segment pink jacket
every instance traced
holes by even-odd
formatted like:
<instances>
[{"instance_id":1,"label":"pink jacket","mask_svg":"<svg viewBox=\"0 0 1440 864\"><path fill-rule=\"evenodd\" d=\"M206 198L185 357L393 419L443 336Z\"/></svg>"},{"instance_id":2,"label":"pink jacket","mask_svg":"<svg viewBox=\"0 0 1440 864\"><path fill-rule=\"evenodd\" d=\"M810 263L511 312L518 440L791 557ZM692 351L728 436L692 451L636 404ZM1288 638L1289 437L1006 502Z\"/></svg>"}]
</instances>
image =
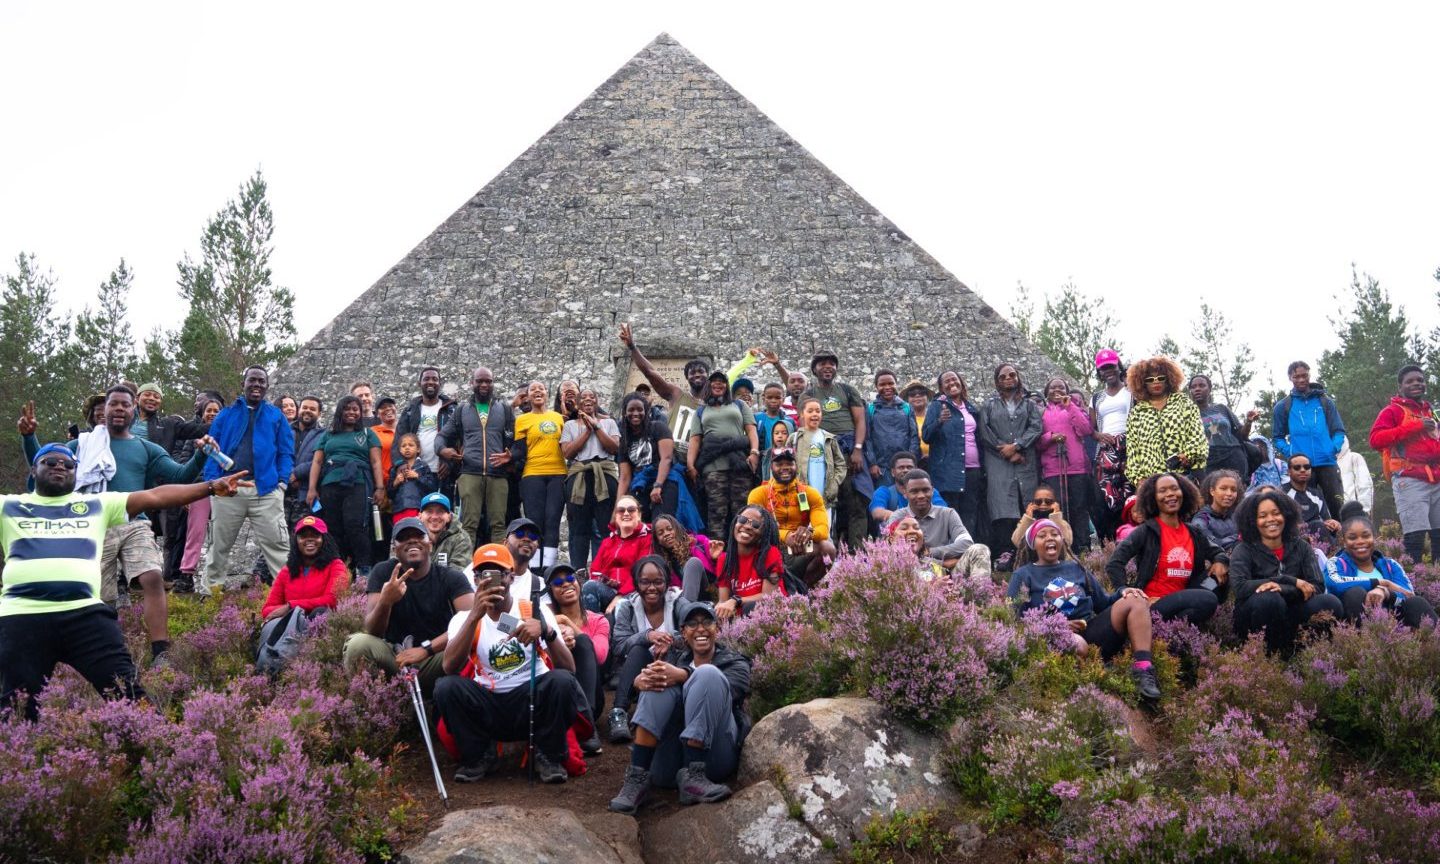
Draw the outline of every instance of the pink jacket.
<instances>
[{"instance_id":1,"label":"pink jacket","mask_svg":"<svg viewBox=\"0 0 1440 864\"><path fill-rule=\"evenodd\" d=\"M1090 465L1083 441L1093 433L1093 426L1086 411L1071 400L1067 400L1063 405L1047 404L1042 415L1042 433L1037 443L1040 456L1041 477L1088 474L1090 470ZM1056 434L1065 435L1063 445L1051 443L1051 436ZM1062 448L1065 455L1063 463L1061 458Z\"/></svg>"}]
</instances>

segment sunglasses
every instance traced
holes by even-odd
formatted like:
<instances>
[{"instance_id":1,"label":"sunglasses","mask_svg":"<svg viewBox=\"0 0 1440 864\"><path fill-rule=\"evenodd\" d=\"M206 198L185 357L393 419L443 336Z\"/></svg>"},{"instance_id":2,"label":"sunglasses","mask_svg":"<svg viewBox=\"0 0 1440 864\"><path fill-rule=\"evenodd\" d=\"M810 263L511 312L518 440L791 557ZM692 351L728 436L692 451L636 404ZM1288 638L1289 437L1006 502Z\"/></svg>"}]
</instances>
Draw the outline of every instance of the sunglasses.
<instances>
[{"instance_id":1,"label":"sunglasses","mask_svg":"<svg viewBox=\"0 0 1440 864\"><path fill-rule=\"evenodd\" d=\"M1056 503L1055 499L1037 499L1039 498L1033 500L1033 503L1038 505L1047 506L1053 505Z\"/></svg>"},{"instance_id":2,"label":"sunglasses","mask_svg":"<svg viewBox=\"0 0 1440 864\"><path fill-rule=\"evenodd\" d=\"M574 573L569 573L562 576L556 577L550 580L550 585L555 588L561 587L568 583L572 584L578 581Z\"/></svg>"},{"instance_id":3,"label":"sunglasses","mask_svg":"<svg viewBox=\"0 0 1440 864\"><path fill-rule=\"evenodd\" d=\"M528 528L520 528L513 533L515 537L525 540L539 541L541 535L537 532Z\"/></svg>"},{"instance_id":4,"label":"sunglasses","mask_svg":"<svg viewBox=\"0 0 1440 864\"><path fill-rule=\"evenodd\" d=\"M686 631L693 631L700 628L713 629L717 626L713 619L705 618L691 621L687 621L682 625L682 629Z\"/></svg>"},{"instance_id":5,"label":"sunglasses","mask_svg":"<svg viewBox=\"0 0 1440 864\"><path fill-rule=\"evenodd\" d=\"M1312 466L1308 464L1299 464L1290 466L1290 470L1293 472L1297 471L1302 472L1308 472L1312 470Z\"/></svg>"},{"instance_id":6,"label":"sunglasses","mask_svg":"<svg viewBox=\"0 0 1440 864\"><path fill-rule=\"evenodd\" d=\"M58 457L54 458L46 458L39 460L39 464L47 468L63 468L67 470L75 470L77 463L67 459Z\"/></svg>"},{"instance_id":7,"label":"sunglasses","mask_svg":"<svg viewBox=\"0 0 1440 864\"><path fill-rule=\"evenodd\" d=\"M620 507L616 507L614 512L619 514L634 513L638 512L639 508L635 506L624 506Z\"/></svg>"},{"instance_id":8,"label":"sunglasses","mask_svg":"<svg viewBox=\"0 0 1440 864\"><path fill-rule=\"evenodd\" d=\"M763 521L743 516L736 516L736 525L747 525L758 529L763 526Z\"/></svg>"},{"instance_id":9,"label":"sunglasses","mask_svg":"<svg viewBox=\"0 0 1440 864\"><path fill-rule=\"evenodd\" d=\"M1145 383L1159 383L1168 381L1168 376L1162 375L1155 375L1151 376L1148 376L1143 379Z\"/></svg>"}]
</instances>

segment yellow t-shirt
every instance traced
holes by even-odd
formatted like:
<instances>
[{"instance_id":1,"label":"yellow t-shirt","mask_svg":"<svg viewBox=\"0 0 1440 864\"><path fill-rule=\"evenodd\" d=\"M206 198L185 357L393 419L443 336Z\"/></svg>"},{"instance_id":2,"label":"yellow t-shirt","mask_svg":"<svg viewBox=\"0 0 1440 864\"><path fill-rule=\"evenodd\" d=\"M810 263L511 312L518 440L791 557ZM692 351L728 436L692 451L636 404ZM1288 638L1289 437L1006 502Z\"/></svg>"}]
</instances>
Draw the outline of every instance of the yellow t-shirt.
<instances>
[{"instance_id":1,"label":"yellow t-shirt","mask_svg":"<svg viewBox=\"0 0 1440 864\"><path fill-rule=\"evenodd\" d=\"M526 442L526 457L522 476L542 476L565 475L566 465L561 449L560 442L564 421L563 415L555 411L540 412L528 412L517 416L515 420L515 439Z\"/></svg>"}]
</instances>

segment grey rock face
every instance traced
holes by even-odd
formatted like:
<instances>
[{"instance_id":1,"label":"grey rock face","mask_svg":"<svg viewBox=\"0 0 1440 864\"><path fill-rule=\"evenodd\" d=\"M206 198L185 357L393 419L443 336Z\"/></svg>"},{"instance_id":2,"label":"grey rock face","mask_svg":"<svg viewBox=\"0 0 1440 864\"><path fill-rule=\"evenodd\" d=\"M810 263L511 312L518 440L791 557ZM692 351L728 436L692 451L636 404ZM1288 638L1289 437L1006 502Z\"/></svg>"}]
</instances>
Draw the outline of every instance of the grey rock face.
<instances>
[{"instance_id":1,"label":"grey rock face","mask_svg":"<svg viewBox=\"0 0 1440 864\"><path fill-rule=\"evenodd\" d=\"M801 807L806 824L847 850L853 839L860 838L871 818L888 816L898 810L910 811L958 805L959 795L944 778L940 757L941 739L922 735L889 718L875 702L858 698L819 699L779 709L759 721L745 742L740 769L740 785L765 779L784 784L789 798Z\"/></svg>"},{"instance_id":2,"label":"grey rock face","mask_svg":"<svg viewBox=\"0 0 1440 864\"><path fill-rule=\"evenodd\" d=\"M644 831L643 848L646 862L703 861L718 864L765 864L769 862L833 862L836 858L802 822L790 817L788 805L779 790L768 781L761 781L742 790L721 804L693 806L662 819Z\"/></svg>"},{"instance_id":3,"label":"grey rock face","mask_svg":"<svg viewBox=\"0 0 1440 864\"><path fill-rule=\"evenodd\" d=\"M275 377L275 388L318 393L331 401L361 377L375 382L378 394L412 395L422 366L437 364L449 381L468 381L468 369L481 364L494 369L501 394L537 377L551 385L568 376L595 387L613 405L626 387L632 369L615 335L618 323L632 321L642 350L671 359L705 356L728 364L753 344L772 346L790 367L805 370L814 348L827 346L841 353L841 378L862 385L883 365L896 370L902 381L954 367L967 376L973 392L988 392L992 367L1001 360L1016 362L1030 381L1057 371L1012 326L760 111L672 38L661 34L309 340ZM757 375L757 384L776 377L768 369Z\"/></svg>"},{"instance_id":4,"label":"grey rock face","mask_svg":"<svg viewBox=\"0 0 1440 864\"><path fill-rule=\"evenodd\" d=\"M439 827L400 857L403 864L511 864L521 861L543 864L635 864L640 860L633 820L624 820L631 825L630 837L617 840L618 832L606 831L613 846L587 828L572 812L563 809L495 806L454 812L446 815Z\"/></svg>"}]
</instances>

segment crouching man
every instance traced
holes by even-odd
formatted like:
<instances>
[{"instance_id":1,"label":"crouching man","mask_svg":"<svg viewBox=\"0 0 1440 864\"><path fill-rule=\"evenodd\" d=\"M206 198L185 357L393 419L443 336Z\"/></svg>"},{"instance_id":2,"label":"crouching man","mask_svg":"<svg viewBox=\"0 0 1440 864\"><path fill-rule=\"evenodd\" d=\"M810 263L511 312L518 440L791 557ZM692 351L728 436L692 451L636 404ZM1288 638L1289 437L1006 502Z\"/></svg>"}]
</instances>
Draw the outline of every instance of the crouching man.
<instances>
[{"instance_id":1,"label":"crouching man","mask_svg":"<svg viewBox=\"0 0 1440 864\"><path fill-rule=\"evenodd\" d=\"M528 739L533 722L533 763L537 776L545 783L565 783L566 734L576 717L579 686L574 677L575 661L558 632L554 615L548 607L531 604L526 581L524 597L513 593L515 562L509 548L490 543L475 551L476 589L469 610L455 614L449 623L444 659L445 676L435 685L435 704L460 752L461 764L454 777L460 783L481 781L497 767L496 743ZM541 643L555 665L552 670L536 655L537 643Z\"/></svg>"},{"instance_id":2,"label":"crouching man","mask_svg":"<svg viewBox=\"0 0 1440 864\"><path fill-rule=\"evenodd\" d=\"M718 625L713 605L705 602L692 602L682 608L681 641L673 644L664 657L647 666L633 685L640 693L633 721L634 731L631 759L621 790L608 807L613 811L633 814L647 800L653 773L656 785L677 785L680 804L713 803L728 798L732 790L720 782L733 774L738 766L741 746L751 724L743 706L750 688L751 660L737 651L717 643Z\"/></svg>"}]
</instances>

